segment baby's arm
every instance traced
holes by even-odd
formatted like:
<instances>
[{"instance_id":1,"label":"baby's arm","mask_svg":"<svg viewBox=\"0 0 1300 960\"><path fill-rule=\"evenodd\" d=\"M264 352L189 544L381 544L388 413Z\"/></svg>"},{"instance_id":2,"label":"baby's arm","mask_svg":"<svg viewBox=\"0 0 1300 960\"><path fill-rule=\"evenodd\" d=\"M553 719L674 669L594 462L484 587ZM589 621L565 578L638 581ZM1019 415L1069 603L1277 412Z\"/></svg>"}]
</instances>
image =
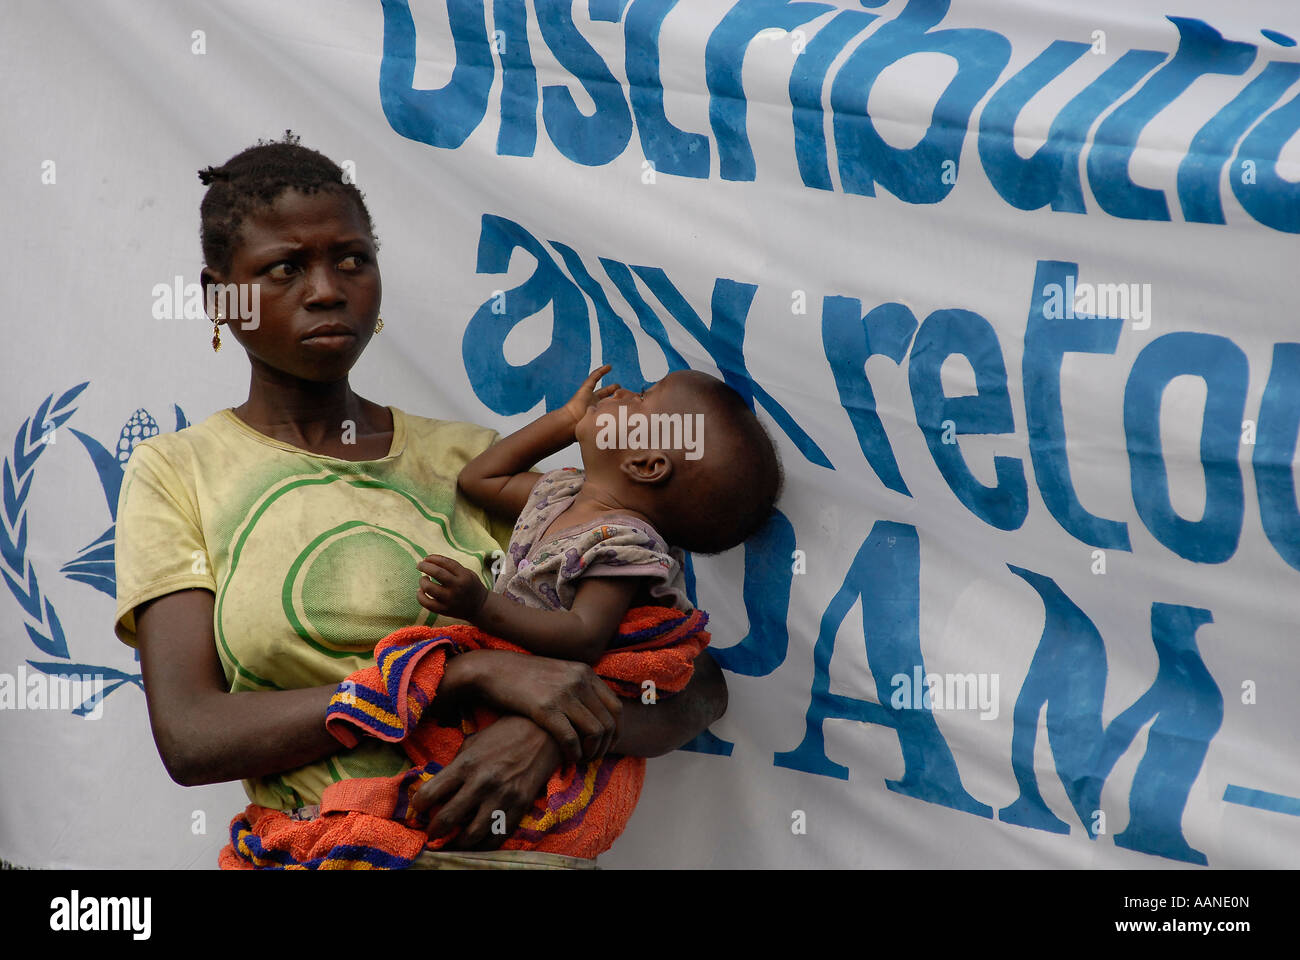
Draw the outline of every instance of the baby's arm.
<instances>
[{"instance_id":1,"label":"baby's arm","mask_svg":"<svg viewBox=\"0 0 1300 960\"><path fill-rule=\"evenodd\" d=\"M461 492L474 503L498 515L517 517L527 503L528 497L541 474L529 470L532 465L574 443L574 428L586 413L590 404L611 394L618 385L596 389L595 385L612 367L605 365L592 372L573 397L562 407L548 413L490 447L467 464L460 473L458 483Z\"/></svg>"},{"instance_id":2,"label":"baby's arm","mask_svg":"<svg viewBox=\"0 0 1300 960\"><path fill-rule=\"evenodd\" d=\"M542 610L526 607L501 594L489 592L479 579L463 566L446 557L430 556L416 566L433 580L422 579L418 596L421 604L431 611L467 621L487 633L517 644L534 654L595 664L610 645L624 616L631 605L641 577L585 577L578 582L572 608L568 610Z\"/></svg>"}]
</instances>

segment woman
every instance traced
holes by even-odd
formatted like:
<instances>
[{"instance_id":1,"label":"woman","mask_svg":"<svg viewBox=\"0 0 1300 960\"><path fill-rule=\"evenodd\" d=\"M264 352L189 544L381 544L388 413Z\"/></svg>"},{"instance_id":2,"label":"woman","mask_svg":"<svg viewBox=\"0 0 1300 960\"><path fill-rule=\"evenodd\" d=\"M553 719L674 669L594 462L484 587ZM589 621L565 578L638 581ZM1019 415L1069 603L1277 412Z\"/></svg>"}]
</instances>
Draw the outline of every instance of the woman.
<instances>
[{"instance_id":1,"label":"woman","mask_svg":"<svg viewBox=\"0 0 1300 960\"><path fill-rule=\"evenodd\" d=\"M205 286L257 284L257 315L237 323L214 315L214 348L223 329L246 349L252 369L248 400L183 431L147 440L135 449L125 471L117 522L117 635L139 649L152 732L172 779L186 786L242 779L251 802L310 818L326 785L348 777L392 775L408 765L399 748L375 741L347 751L324 729L325 707L340 681L371 661L374 642L399 627L432 619L416 600L417 561L438 552L479 571L509 535L456 493L456 476L463 465L496 440L496 432L473 425L415 417L360 397L350 387L347 375L378 328L381 288L372 224L362 197L333 162L289 138L251 148L199 176L210 187L201 207ZM726 709L726 686L714 661L701 656L692 682L681 695L655 705L619 701L585 664L493 651L474 651L452 658L438 695L445 708L478 701L509 715L469 739L455 760L420 789L417 808L442 807L429 826L435 836L460 826L456 848L491 850L511 833L562 759L612 752L652 757L673 750L707 728ZM535 866L576 865L553 855L500 851L467 855ZM416 865L435 865L457 855L424 853ZM496 809L506 813L506 834L490 831Z\"/></svg>"}]
</instances>

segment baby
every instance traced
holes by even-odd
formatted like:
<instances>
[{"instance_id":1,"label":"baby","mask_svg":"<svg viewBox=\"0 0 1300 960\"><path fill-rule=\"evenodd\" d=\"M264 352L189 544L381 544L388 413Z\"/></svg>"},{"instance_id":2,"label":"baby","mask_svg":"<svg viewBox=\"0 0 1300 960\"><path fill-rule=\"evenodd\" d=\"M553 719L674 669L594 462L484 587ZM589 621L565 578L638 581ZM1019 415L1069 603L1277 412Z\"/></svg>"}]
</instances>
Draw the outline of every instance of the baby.
<instances>
[{"instance_id":1,"label":"baby","mask_svg":"<svg viewBox=\"0 0 1300 960\"><path fill-rule=\"evenodd\" d=\"M594 663L614 644L620 622L631 607L656 604L690 612L683 576L683 549L708 554L738 546L770 517L782 483L780 462L769 436L740 396L721 380L697 371L676 371L638 394L614 386L595 387L611 366L594 370L569 402L500 441L466 465L458 477L461 492L489 512L517 518L505 563L491 593L473 573L449 558L431 554L421 564L420 603L429 610L460 619L538 655ZM585 470L563 469L544 474L528 471L529 466L577 441Z\"/></svg>"}]
</instances>

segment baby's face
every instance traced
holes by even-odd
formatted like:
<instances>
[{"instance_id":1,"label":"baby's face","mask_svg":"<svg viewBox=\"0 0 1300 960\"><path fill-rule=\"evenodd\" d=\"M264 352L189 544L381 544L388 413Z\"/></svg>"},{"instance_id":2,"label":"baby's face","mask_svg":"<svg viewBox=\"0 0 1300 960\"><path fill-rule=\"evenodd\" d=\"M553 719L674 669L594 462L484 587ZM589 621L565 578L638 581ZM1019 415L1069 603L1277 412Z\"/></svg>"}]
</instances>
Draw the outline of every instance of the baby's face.
<instances>
[{"instance_id":1,"label":"baby's face","mask_svg":"<svg viewBox=\"0 0 1300 960\"><path fill-rule=\"evenodd\" d=\"M616 464L628 450L658 450L668 454L680 465L683 460L689 463L700 462L706 449L704 435L708 406L704 386L714 378L696 371L675 371L640 393L620 389L590 407L575 431L588 473L598 462Z\"/></svg>"}]
</instances>

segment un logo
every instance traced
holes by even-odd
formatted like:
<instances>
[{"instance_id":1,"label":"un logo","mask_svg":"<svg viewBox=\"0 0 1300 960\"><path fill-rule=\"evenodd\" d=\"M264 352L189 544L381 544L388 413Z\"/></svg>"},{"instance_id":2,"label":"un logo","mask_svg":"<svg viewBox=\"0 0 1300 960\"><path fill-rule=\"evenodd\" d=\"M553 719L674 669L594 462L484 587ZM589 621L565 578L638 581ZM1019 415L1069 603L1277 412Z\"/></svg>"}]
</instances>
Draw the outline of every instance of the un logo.
<instances>
[{"instance_id":1,"label":"un logo","mask_svg":"<svg viewBox=\"0 0 1300 960\"><path fill-rule=\"evenodd\" d=\"M18 699L9 707L31 706L34 692L42 695L40 706L56 706L44 702L44 692L55 677L67 682L61 689L74 691L73 702L66 704L75 716L100 716L104 697L124 685L133 684L143 690L141 675L75 658L53 603L41 588L36 568L29 556L28 498L34 487L41 459L64 438L63 426L77 410L71 405L89 384L88 380L66 391L55 401L51 393L17 429L11 454L5 457L3 469L3 522L0 526L0 572L24 614L26 633L38 652L49 659L28 659L25 664L37 672L10 691ZM118 498L126 462L137 443L160 433L157 423L148 412L140 408L124 423L113 450L87 434L69 427L66 431L78 440L90 457L106 502L109 521L107 529L57 570L66 580L86 585L116 600L114 540ZM174 405L177 431L189 425L180 407Z\"/></svg>"}]
</instances>

